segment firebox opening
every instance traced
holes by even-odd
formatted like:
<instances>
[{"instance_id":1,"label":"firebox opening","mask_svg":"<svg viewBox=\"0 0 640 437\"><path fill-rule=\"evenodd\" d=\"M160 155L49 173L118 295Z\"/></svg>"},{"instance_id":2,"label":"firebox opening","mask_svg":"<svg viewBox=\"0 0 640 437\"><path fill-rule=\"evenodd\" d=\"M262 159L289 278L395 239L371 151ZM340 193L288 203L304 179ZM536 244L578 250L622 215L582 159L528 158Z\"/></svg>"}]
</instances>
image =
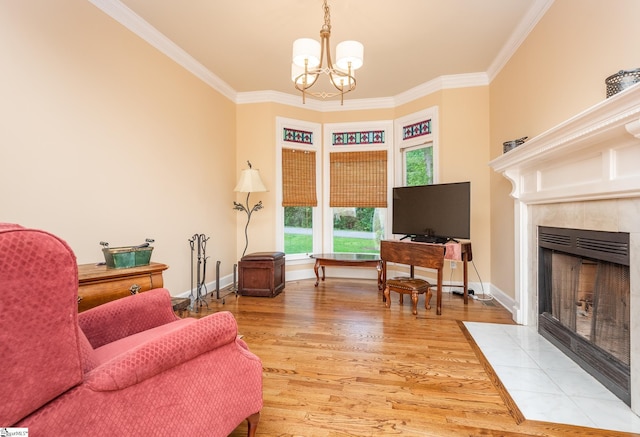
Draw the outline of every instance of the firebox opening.
<instances>
[{"instance_id":1,"label":"firebox opening","mask_svg":"<svg viewBox=\"0 0 640 437\"><path fill-rule=\"evenodd\" d=\"M544 227L538 228L539 259L539 332L624 401L630 405L630 315L629 234L586 230Z\"/></svg>"}]
</instances>

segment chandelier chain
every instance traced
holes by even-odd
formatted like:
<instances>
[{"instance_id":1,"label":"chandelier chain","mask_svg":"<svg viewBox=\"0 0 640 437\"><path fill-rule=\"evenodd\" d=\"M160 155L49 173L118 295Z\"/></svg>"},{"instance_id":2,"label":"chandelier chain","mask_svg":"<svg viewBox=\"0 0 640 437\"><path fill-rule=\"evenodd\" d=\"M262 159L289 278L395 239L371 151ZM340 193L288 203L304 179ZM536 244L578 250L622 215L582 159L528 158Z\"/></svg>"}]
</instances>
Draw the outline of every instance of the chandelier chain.
<instances>
[{"instance_id":1,"label":"chandelier chain","mask_svg":"<svg viewBox=\"0 0 640 437\"><path fill-rule=\"evenodd\" d=\"M329 32L331 28L330 17L330 9L327 3L327 0L324 0L324 7L323 5L324 13L324 24L323 29L329 30Z\"/></svg>"}]
</instances>

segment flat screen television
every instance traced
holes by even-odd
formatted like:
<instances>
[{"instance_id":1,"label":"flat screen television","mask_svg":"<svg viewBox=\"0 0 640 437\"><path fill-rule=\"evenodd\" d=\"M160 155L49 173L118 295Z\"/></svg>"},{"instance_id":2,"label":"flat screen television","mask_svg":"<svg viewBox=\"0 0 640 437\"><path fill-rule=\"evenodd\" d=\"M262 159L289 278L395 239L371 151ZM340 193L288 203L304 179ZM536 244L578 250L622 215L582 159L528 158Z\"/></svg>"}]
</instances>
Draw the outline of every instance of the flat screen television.
<instances>
[{"instance_id":1,"label":"flat screen television","mask_svg":"<svg viewBox=\"0 0 640 437\"><path fill-rule=\"evenodd\" d=\"M392 221L392 234L403 235L403 239L409 237L415 241L438 243L444 243L451 240L470 238L470 182L450 183L393 188Z\"/></svg>"}]
</instances>

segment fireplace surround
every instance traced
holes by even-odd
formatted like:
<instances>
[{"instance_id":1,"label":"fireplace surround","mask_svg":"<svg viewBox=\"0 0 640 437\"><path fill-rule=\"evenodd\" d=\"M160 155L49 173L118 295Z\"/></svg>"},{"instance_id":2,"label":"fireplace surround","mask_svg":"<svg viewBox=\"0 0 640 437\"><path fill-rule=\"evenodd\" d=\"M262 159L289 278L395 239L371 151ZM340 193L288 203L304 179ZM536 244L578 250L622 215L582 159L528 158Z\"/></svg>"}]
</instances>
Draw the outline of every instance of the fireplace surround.
<instances>
[{"instance_id":1,"label":"fireplace surround","mask_svg":"<svg viewBox=\"0 0 640 437\"><path fill-rule=\"evenodd\" d=\"M630 344L636 343L640 337L640 216L640 87L636 85L592 107L490 162L492 168L506 177L514 185L511 195L514 199L515 294L512 312L514 320L520 324L538 327L539 304L538 227L550 227L625 233L629 234L629 274L630 288L629 297L630 317L629 326ZM629 404L636 414L640 413L640 348L630 348Z\"/></svg>"}]
</instances>

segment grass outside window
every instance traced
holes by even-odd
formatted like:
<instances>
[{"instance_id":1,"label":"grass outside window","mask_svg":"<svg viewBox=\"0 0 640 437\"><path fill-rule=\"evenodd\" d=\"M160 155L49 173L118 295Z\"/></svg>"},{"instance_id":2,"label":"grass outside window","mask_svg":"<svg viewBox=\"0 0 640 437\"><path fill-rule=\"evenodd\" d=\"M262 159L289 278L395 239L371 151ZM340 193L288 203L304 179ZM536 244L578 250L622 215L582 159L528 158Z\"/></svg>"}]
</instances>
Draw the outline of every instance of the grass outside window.
<instances>
[{"instance_id":1,"label":"grass outside window","mask_svg":"<svg viewBox=\"0 0 640 437\"><path fill-rule=\"evenodd\" d=\"M334 252L361 253L379 253L378 249L374 245L375 242L370 239L343 237L334 237ZM294 234L285 234L285 246L287 249L287 253L307 253L306 248L311 247L312 235Z\"/></svg>"}]
</instances>

